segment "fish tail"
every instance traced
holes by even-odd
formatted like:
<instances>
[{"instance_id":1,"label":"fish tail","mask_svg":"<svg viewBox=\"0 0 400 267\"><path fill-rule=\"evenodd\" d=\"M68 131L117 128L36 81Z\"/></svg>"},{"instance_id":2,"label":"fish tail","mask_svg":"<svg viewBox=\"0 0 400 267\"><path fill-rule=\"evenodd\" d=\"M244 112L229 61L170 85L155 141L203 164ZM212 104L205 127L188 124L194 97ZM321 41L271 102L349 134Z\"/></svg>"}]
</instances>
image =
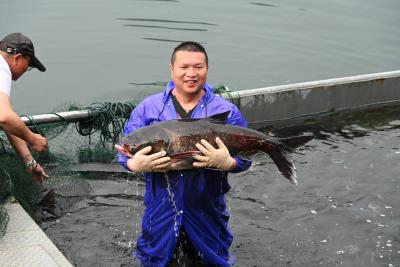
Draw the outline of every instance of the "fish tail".
<instances>
[{"instance_id":1,"label":"fish tail","mask_svg":"<svg viewBox=\"0 0 400 267\"><path fill-rule=\"evenodd\" d=\"M291 153L295 151L295 149L304 146L308 142L313 139L313 136L307 135L302 136L297 136L283 139L279 139L279 142L275 143L271 143L266 140L263 143L263 151L269 155L277 166L282 175L288 179L292 183L297 185L297 180L296 169L291 156Z\"/></svg>"},{"instance_id":2,"label":"fish tail","mask_svg":"<svg viewBox=\"0 0 400 267\"><path fill-rule=\"evenodd\" d=\"M292 150L299 148L303 146L314 138L314 136L310 135L304 135L302 136L297 136L286 138L279 139L279 141L285 145L288 148Z\"/></svg>"},{"instance_id":3,"label":"fish tail","mask_svg":"<svg viewBox=\"0 0 400 267\"><path fill-rule=\"evenodd\" d=\"M294 149L289 148L285 145L281 144L276 145L276 146L271 148L271 144L268 144L265 152L269 155L276 165L278 169L282 174L285 177L292 183L297 185L297 180L296 169L294 165L293 161L291 157L291 153Z\"/></svg>"}]
</instances>

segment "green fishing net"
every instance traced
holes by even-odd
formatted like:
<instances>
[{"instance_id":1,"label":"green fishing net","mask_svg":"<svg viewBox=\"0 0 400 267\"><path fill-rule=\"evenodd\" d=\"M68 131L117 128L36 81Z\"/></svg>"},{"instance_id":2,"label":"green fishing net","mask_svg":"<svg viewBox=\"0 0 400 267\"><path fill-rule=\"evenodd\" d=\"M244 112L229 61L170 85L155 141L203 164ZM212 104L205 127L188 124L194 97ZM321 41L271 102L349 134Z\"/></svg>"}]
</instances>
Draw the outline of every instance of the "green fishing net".
<instances>
[{"instance_id":1,"label":"green fishing net","mask_svg":"<svg viewBox=\"0 0 400 267\"><path fill-rule=\"evenodd\" d=\"M9 218L5 206L12 198L16 199L33 218L37 218L37 211L42 209L42 202L51 203L51 208L47 205L44 210L52 208L52 213L60 214L70 205L91 192L90 185L83 179L76 178L76 173L73 178L69 173L77 169L76 165L91 163L111 163L116 160L114 145L120 137L125 123L134 108L145 96L122 103L94 103L86 107L76 103L66 103L54 108L52 114L59 116L59 121L54 123L40 124L31 116L26 116L28 120L27 125L33 131L46 137L48 141L48 150L44 153L33 153L34 157L46 171L50 178L43 184L36 183L26 171L24 166L9 144L4 132L0 131L0 238L4 236ZM87 119L76 122L72 122L58 113L86 110L91 114ZM224 86L220 85L215 87L214 92L218 94L227 94L232 97L233 92Z\"/></svg>"},{"instance_id":2,"label":"green fishing net","mask_svg":"<svg viewBox=\"0 0 400 267\"><path fill-rule=\"evenodd\" d=\"M43 202L51 203L53 207L45 206L51 208L53 213L60 214L77 201L91 192L90 185L82 179L76 173L80 166L85 166L89 164L103 164L116 163L116 152L113 145L119 140L125 123L133 109L144 97L140 97L131 101L122 103L94 103L86 107L76 103L67 103L56 107L53 113L58 114L64 112L86 110L90 115L87 119L76 122L72 122L61 116L57 123L40 124L30 116L27 124L32 131L43 134L49 141L49 149L44 153L39 154L33 153L34 158L43 166L50 178L42 185L37 184L25 170L24 166L9 144L4 132L0 131L0 238L4 236L9 218L5 206L14 197L34 219L39 208ZM353 113L349 116L342 116L334 111L328 112L318 122L311 119L304 120L304 126L323 122L331 127L342 127L350 122L372 127L394 117L397 118L400 113L399 106L368 112L362 111ZM239 93L219 84L213 91L240 107L239 99ZM57 196L56 200L50 198Z\"/></svg>"},{"instance_id":3,"label":"green fishing net","mask_svg":"<svg viewBox=\"0 0 400 267\"><path fill-rule=\"evenodd\" d=\"M72 178L69 174L75 170L75 166L85 163L110 163L115 161L116 150L112 147L118 140L123 130L124 125L132 110L141 99L128 102L122 103L94 103L87 107L74 103L68 103L56 108L53 114L57 114L70 111L81 110L87 110L90 115L87 119L77 122L71 122L61 116L59 122L46 124L38 124L32 117L28 117L27 124L31 130L46 137L48 141L48 150L43 153L32 153L34 157L46 171L50 178L43 184L37 184L25 170L25 167L10 145L3 131L0 131L0 238L4 236L9 218L6 209L6 203L15 198L34 219L40 204L46 201L54 206L53 212L61 214L70 204L75 202L91 192L90 186L84 179ZM57 202L48 198L57 196Z\"/></svg>"}]
</instances>

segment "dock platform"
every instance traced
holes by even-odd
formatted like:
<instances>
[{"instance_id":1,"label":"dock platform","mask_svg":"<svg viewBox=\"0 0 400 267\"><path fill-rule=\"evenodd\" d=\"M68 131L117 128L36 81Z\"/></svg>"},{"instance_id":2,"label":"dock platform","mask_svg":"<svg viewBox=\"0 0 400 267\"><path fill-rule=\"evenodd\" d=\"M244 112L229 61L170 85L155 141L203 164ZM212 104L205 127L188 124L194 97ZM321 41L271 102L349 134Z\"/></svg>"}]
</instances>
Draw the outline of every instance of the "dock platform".
<instances>
[{"instance_id":1,"label":"dock platform","mask_svg":"<svg viewBox=\"0 0 400 267\"><path fill-rule=\"evenodd\" d=\"M58 249L41 229L22 207L17 201L12 201L4 205L9 215L9 220L5 236L0 239L0 266L15 267L74 267Z\"/></svg>"}]
</instances>

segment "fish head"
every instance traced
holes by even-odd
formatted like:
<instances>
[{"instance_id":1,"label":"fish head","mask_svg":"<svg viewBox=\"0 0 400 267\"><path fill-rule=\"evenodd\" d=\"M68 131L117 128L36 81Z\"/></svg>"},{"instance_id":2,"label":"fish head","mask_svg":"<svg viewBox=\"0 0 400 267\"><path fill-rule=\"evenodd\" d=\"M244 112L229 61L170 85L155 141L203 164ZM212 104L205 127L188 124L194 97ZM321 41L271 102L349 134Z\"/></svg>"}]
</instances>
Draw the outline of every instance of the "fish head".
<instances>
[{"instance_id":1,"label":"fish head","mask_svg":"<svg viewBox=\"0 0 400 267\"><path fill-rule=\"evenodd\" d=\"M131 151L136 151L136 149L129 144L121 144L121 145L123 148L125 152L130 153L134 153Z\"/></svg>"},{"instance_id":2,"label":"fish head","mask_svg":"<svg viewBox=\"0 0 400 267\"><path fill-rule=\"evenodd\" d=\"M170 139L164 128L159 125L163 125L160 122L159 124L151 125L137 129L129 134L121 138L120 143L123 148L128 152L132 154L136 153L140 150L148 146L152 147L151 153L155 153L160 151L165 150L168 145Z\"/></svg>"},{"instance_id":3,"label":"fish head","mask_svg":"<svg viewBox=\"0 0 400 267\"><path fill-rule=\"evenodd\" d=\"M127 143L123 143L121 146L123 147L125 151L130 153L133 154L137 153L140 150L147 146L146 144L137 144Z\"/></svg>"},{"instance_id":4,"label":"fish head","mask_svg":"<svg viewBox=\"0 0 400 267\"><path fill-rule=\"evenodd\" d=\"M135 133L133 133L129 135L122 138L121 137L120 143L124 150L129 153L134 154L141 149L147 146L146 144L150 141L143 138Z\"/></svg>"},{"instance_id":5,"label":"fish head","mask_svg":"<svg viewBox=\"0 0 400 267\"><path fill-rule=\"evenodd\" d=\"M155 140L157 141L142 143L124 143L121 145L127 153L128 152L134 154L141 150L142 149L148 146L151 146L152 148L151 153L154 153L165 150L164 144L165 144L164 140Z\"/></svg>"}]
</instances>

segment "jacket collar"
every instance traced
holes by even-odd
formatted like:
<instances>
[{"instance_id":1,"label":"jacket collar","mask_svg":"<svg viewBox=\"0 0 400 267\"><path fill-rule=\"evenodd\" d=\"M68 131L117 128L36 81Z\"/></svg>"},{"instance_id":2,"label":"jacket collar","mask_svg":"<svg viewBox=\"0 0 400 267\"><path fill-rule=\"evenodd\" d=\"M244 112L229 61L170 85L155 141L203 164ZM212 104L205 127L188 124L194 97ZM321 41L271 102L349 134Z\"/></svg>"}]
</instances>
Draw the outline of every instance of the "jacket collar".
<instances>
[{"instance_id":1,"label":"jacket collar","mask_svg":"<svg viewBox=\"0 0 400 267\"><path fill-rule=\"evenodd\" d=\"M207 83L205 83L203 87L204 91L205 89L205 94L202 99L201 101L205 104L209 103L214 97L215 96L213 93L213 89L211 85ZM163 102L165 103L169 100L171 93L171 92L175 87L174 83L171 79L165 87L163 97Z\"/></svg>"}]
</instances>

